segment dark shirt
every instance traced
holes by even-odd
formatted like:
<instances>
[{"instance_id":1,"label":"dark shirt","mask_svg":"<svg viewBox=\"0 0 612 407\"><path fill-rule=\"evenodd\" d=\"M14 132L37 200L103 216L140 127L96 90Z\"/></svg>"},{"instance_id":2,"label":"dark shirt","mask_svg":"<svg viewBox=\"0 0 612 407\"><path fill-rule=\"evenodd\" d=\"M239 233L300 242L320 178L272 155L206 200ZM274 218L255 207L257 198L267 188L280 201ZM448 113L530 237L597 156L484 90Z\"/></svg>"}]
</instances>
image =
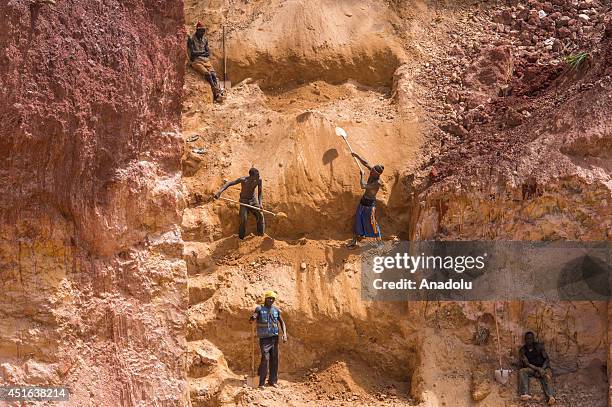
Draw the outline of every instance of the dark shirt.
<instances>
[{"instance_id":1,"label":"dark shirt","mask_svg":"<svg viewBox=\"0 0 612 407\"><path fill-rule=\"evenodd\" d=\"M190 37L188 39L187 44L189 52L189 57L191 62L195 61L198 58L209 58L210 54L208 42L206 35L203 35L200 40L195 33Z\"/></svg>"},{"instance_id":2,"label":"dark shirt","mask_svg":"<svg viewBox=\"0 0 612 407\"><path fill-rule=\"evenodd\" d=\"M535 343L530 351L525 344L521 349L522 354L523 353L529 362L529 364L533 365L537 367L542 367L546 360L543 353L543 348L541 344Z\"/></svg>"}]
</instances>

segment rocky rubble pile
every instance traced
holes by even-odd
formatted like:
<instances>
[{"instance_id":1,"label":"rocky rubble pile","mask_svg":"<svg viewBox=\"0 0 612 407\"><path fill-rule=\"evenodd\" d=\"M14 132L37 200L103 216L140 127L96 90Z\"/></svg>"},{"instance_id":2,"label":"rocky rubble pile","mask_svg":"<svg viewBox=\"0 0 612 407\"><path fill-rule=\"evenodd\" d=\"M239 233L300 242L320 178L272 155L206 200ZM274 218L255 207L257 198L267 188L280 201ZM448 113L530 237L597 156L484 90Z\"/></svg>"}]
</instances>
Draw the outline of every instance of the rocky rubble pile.
<instances>
[{"instance_id":1,"label":"rocky rubble pile","mask_svg":"<svg viewBox=\"0 0 612 407\"><path fill-rule=\"evenodd\" d=\"M425 161L415 176L417 189L427 188L432 183L462 171L458 168L480 156L480 163L513 172L517 158L521 154L521 146L538 136L538 132L521 130L524 123L547 125L537 118L549 114L571 97L610 80L600 68L590 80L581 80L594 65L601 66L607 58L607 37L612 30L612 4L601 0L579 1L556 0L549 2L531 1L498 4L481 3L450 15L442 14L431 22L432 32L445 31L445 36L436 39L434 44L423 47L429 58L416 69L416 82L427 91L419 100L435 126L431 132L439 146L429 151L430 159Z\"/></svg>"},{"instance_id":2,"label":"rocky rubble pile","mask_svg":"<svg viewBox=\"0 0 612 407\"><path fill-rule=\"evenodd\" d=\"M448 25L448 39L454 44L449 51L439 55L432 53L430 62L426 62L421 69L421 83L435 86L427 86L433 90L428 97L431 103L426 108L443 131L442 139L452 142L466 137L475 126L490 122L493 114L497 113L492 105L497 98L529 92L533 94L546 86L568 66L567 58L590 50L601 38L605 30L606 21L610 19L610 4L599 0L572 1L568 0L557 0L546 2L532 0L509 6L494 5L488 9L476 12L468 9L458 21ZM501 111L504 127L515 127L532 114L529 110L521 111L512 108ZM583 56L588 60L588 53Z\"/></svg>"},{"instance_id":3,"label":"rocky rubble pile","mask_svg":"<svg viewBox=\"0 0 612 407\"><path fill-rule=\"evenodd\" d=\"M534 52L543 57L551 57L560 52L572 52L583 46L587 46L597 32L597 25L601 26L604 22L605 10L604 2L597 0L574 1L564 0L558 0L543 2L531 0L526 4L521 4L503 9L493 16L494 28L497 32L508 34L519 39L521 45L525 47L522 51L523 56L528 56Z\"/></svg>"},{"instance_id":4,"label":"rocky rubble pile","mask_svg":"<svg viewBox=\"0 0 612 407\"><path fill-rule=\"evenodd\" d=\"M398 388L398 383L392 382L384 384L379 383L374 386L370 383L356 381L345 362L335 362L326 369L320 370L317 368L312 368L304 377L303 383L307 390L318 403L324 403L344 405L352 403L383 406L391 405L396 406L402 406L413 405L414 400L412 400L406 396L407 392L407 388ZM370 391L364 391L367 387Z\"/></svg>"}]
</instances>

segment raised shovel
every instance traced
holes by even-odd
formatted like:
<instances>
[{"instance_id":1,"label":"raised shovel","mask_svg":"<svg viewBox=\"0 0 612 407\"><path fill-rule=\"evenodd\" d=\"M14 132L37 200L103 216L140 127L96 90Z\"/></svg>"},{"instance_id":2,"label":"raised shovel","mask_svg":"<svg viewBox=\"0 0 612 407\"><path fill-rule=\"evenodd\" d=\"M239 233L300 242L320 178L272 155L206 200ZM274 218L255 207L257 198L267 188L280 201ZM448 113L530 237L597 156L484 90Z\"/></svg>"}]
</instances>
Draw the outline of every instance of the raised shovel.
<instances>
[{"instance_id":1,"label":"raised shovel","mask_svg":"<svg viewBox=\"0 0 612 407\"><path fill-rule=\"evenodd\" d=\"M250 339L251 345L251 372L247 379L246 383L248 387L254 388L258 388L259 384L259 376L255 374L255 324L251 323L252 327Z\"/></svg>"},{"instance_id":2,"label":"raised shovel","mask_svg":"<svg viewBox=\"0 0 612 407\"><path fill-rule=\"evenodd\" d=\"M348 147L351 153L355 153L354 152L349 143L347 139L348 135L344 129L340 127L336 127L335 129L336 135L341 137L344 140ZM356 157L353 157L359 168L362 169L361 165L359 161Z\"/></svg>"}]
</instances>

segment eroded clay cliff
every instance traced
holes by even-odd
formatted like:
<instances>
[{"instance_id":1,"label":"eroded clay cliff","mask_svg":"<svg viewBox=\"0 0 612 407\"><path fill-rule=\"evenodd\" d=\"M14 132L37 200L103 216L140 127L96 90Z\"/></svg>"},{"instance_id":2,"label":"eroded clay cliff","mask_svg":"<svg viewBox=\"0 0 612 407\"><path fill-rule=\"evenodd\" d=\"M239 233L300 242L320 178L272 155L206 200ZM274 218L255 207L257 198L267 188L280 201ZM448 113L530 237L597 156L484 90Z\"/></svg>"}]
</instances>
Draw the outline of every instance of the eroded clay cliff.
<instances>
[{"instance_id":1,"label":"eroded clay cliff","mask_svg":"<svg viewBox=\"0 0 612 407\"><path fill-rule=\"evenodd\" d=\"M0 4L0 32L0 214L0 383L66 385L73 391L68 406L185 405L186 384L183 366L186 284L180 228L182 193L180 179L181 140L178 133L183 75L182 1L127 0L123 1L69 1L45 2L13 0Z\"/></svg>"}]
</instances>

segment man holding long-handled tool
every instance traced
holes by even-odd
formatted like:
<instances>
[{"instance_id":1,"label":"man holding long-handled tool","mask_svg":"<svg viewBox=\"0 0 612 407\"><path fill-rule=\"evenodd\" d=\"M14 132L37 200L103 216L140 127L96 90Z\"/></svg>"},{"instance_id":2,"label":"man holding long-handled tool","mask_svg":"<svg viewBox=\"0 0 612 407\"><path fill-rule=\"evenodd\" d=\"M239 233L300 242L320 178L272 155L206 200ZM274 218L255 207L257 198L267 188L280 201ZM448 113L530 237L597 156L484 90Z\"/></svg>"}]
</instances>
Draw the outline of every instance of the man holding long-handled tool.
<instances>
[{"instance_id":1,"label":"man holding long-handled tool","mask_svg":"<svg viewBox=\"0 0 612 407\"><path fill-rule=\"evenodd\" d=\"M381 233L376 218L376 196L381 186L380 177L384 170L384 166L379 164L373 166L360 156L353 151L347 139L348 136L344 129L337 127L336 134L342 138L346 143L360 170L360 185L364 192L356 211L353 232L353 238L348 245L349 248L356 248L357 240L361 237L372 237L381 240ZM367 182L365 180L365 174L361 164L369 170L369 174Z\"/></svg>"},{"instance_id":2,"label":"man holding long-handled tool","mask_svg":"<svg viewBox=\"0 0 612 407\"><path fill-rule=\"evenodd\" d=\"M353 157L357 158L369 171L369 175L366 183L363 170L360 166L360 185L364 192L356 211L355 218L353 239L348 245L349 248L355 248L359 237L370 237L381 240L381 231L376 219L376 195L381 186L380 177L384 170L384 165L376 165L372 166L364 159L354 152L352 152Z\"/></svg>"},{"instance_id":3,"label":"man holding long-handled tool","mask_svg":"<svg viewBox=\"0 0 612 407\"><path fill-rule=\"evenodd\" d=\"M228 187L240 184L241 188L239 203L240 205L239 217L240 215L239 238L244 240L246 233L247 216L249 212L253 213L256 218L257 224L257 235L262 236L265 231L265 220L263 215L262 202L262 181L259 175L259 171L255 168L249 169L249 176L241 177L233 181L226 183L214 196L215 200L221 198L221 195ZM255 189L259 190L257 196L255 194ZM229 201L232 200L222 198Z\"/></svg>"},{"instance_id":4,"label":"man holding long-handled tool","mask_svg":"<svg viewBox=\"0 0 612 407\"><path fill-rule=\"evenodd\" d=\"M282 338L285 343L287 340L287 332L285 323L282 318L280 310L273 304L278 295L273 291L269 290L264 293L264 304L256 307L254 312L250 318L251 322L256 321L257 325L257 333L261 354L261 359L259 367L259 387L261 388L265 385L268 368L270 372L268 382L270 386L277 387L278 375L279 347L279 334L282 330Z\"/></svg>"}]
</instances>

